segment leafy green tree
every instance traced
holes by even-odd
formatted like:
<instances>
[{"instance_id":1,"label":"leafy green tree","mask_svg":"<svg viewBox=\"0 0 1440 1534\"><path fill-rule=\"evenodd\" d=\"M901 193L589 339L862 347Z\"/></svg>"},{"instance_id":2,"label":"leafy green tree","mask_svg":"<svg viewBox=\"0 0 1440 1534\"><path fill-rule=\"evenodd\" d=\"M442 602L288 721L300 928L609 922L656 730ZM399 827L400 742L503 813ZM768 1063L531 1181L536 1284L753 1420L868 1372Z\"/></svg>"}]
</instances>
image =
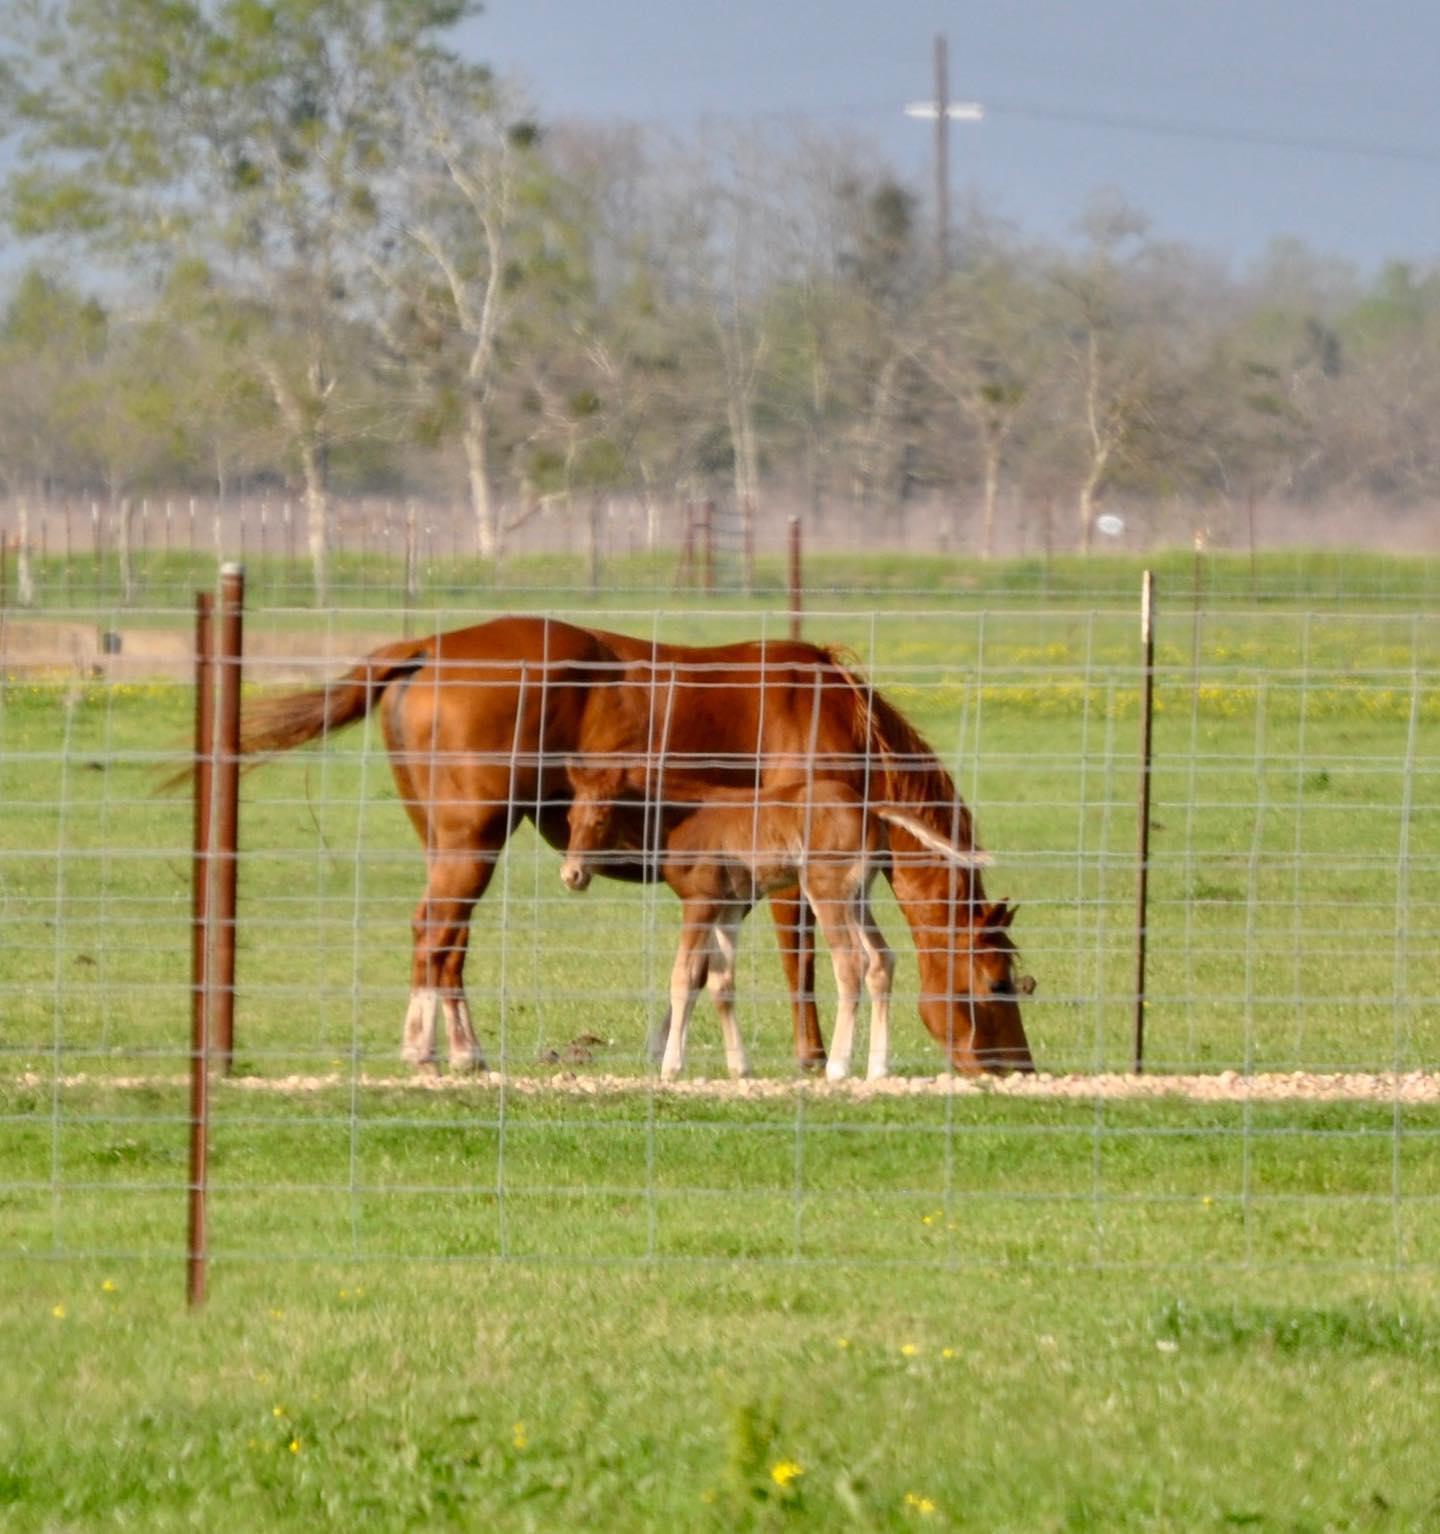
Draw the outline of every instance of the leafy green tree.
<instances>
[{"instance_id":1,"label":"leafy green tree","mask_svg":"<svg viewBox=\"0 0 1440 1534\"><path fill-rule=\"evenodd\" d=\"M83 241L132 270L163 269L182 257L203 262L213 275L217 304L233 310L230 328L240 365L268 392L302 481L317 597L327 594L329 454L347 428L347 306L354 274L343 229L363 174L383 164L387 148L366 90L376 56L432 50L436 37L472 11L463 0L188 0L79 0L53 6L36 2L12 13L6 91L21 130L21 162L8 188L10 221L20 234Z\"/></svg>"}]
</instances>

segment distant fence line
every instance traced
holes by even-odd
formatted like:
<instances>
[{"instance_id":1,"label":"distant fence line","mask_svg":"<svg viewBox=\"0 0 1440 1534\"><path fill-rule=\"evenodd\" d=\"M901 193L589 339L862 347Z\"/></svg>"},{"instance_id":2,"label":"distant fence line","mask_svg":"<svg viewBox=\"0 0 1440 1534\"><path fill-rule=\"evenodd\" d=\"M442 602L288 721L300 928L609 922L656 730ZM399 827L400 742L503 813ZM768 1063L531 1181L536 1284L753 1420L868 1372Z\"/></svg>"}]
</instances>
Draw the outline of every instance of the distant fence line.
<instances>
[{"instance_id":1,"label":"distant fence line","mask_svg":"<svg viewBox=\"0 0 1440 1534\"><path fill-rule=\"evenodd\" d=\"M1019 577L985 574L968 509L933 501L862 516L844 509L793 506L779 496L744 513L732 500L599 497L502 510L503 559L480 559L470 507L454 501L369 497L332 500L327 530L328 596L417 606L489 587L565 591L631 588L657 592L776 592L788 583L792 526L802 535L816 590L905 590L908 584L931 591L1117 595L1133 590L1134 577L1114 555L1167 564L1170 592L1187 591L1197 604L1213 595L1317 595L1312 557L1327 560L1322 586L1331 593L1430 599L1440 593L1440 561L1426 556L1427 536L1440 554L1440 519L1415 514L1408 537L1421 555L1402 576L1337 547L1339 531L1395 545L1399 539L1358 507L1347 516L1316 515L1298 529L1310 537L1297 543L1294 510L1181 507L1117 517L1121 533L1096 539L1095 555L1077 564L1072 528L1055 503L1009 505L1003 518L996 569L1023 561L1032 571ZM183 607L196 583L211 583L224 560L241 560L252 570L252 586L275 602L310 606L314 590L304 504L294 497L65 499L0 498L0 604L11 608L152 605L170 596Z\"/></svg>"}]
</instances>

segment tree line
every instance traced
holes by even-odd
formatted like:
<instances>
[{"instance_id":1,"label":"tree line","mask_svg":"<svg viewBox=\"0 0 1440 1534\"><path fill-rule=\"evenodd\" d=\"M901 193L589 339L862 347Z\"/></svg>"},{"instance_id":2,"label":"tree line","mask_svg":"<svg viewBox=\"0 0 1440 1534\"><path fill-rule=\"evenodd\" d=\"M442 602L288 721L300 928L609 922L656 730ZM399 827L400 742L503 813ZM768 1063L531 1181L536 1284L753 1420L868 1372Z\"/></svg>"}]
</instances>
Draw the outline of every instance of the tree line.
<instances>
[{"instance_id":1,"label":"tree line","mask_svg":"<svg viewBox=\"0 0 1440 1534\"><path fill-rule=\"evenodd\" d=\"M15 153L3 203L11 238L30 255L0 316L0 476L11 495L290 487L303 506L317 585L323 593L333 495L358 492L467 496L477 554L498 560L515 525L546 505L582 505L600 496L727 496L746 520L768 495L879 526L921 498L953 507L988 555L1014 498L1045 498L1074 547L1088 548L1107 499L1159 506L1172 497L1286 500L1301 509L1341 496L1426 507L1440 495L1440 272L1396 262L1371 279L1288 240L1243 274L1201 252L1153 237L1142 214L1111 193L1094 195L1070 243L1047 244L973 206L938 272L928 210L912 186L859 139L809 130L734 127L679 138L636 125L540 124L508 83L455 51L454 28L477 10L468 0L27 0L8 15L0 84Z\"/></svg>"}]
</instances>

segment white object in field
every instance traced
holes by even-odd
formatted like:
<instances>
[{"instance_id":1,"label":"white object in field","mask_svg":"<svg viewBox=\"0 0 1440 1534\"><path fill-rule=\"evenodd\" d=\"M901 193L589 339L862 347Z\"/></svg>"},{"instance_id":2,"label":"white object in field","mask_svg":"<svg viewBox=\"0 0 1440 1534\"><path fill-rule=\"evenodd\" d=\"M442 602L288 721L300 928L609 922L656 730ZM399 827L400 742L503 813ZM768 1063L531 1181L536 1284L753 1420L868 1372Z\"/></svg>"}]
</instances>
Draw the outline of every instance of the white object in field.
<instances>
[{"instance_id":1,"label":"white object in field","mask_svg":"<svg viewBox=\"0 0 1440 1534\"><path fill-rule=\"evenodd\" d=\"M1099 532L1108 537L1118 537L1124 532L1125 524L1122 517L1113 513L1104 513L1097 517L1095 523L1096 528Z\"/></svg>"}]
</instances>

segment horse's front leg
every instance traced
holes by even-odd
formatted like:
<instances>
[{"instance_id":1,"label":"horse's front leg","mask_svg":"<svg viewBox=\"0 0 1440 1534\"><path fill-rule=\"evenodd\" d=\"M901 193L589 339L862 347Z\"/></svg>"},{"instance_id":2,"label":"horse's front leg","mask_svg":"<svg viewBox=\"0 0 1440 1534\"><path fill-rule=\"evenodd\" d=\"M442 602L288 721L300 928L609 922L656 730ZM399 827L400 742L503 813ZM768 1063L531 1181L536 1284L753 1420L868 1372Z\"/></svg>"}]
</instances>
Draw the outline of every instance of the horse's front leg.
<instances>
[{"instance_id":1,"label":"horse's front leg","mask_svg":"<svg viewBox=\"0 0 1440 1534\"><path fill-rule=\"evenodd\" d=\"M889 1072L888 1047L890 1001L895 965L894 955L875 920L867 898L862 898L857 925L866 958L865 979L871 1002L870 1036L867 1066L867 1080L883 1079Z\"/></svg>"},{"instance_id":2,"label":"horse's front leg","mask_svg":"<svg viewBox=\"0 0 1440 1534\"><path fill-rule=\"evenodd\" d=\"M708 988L721 1023L728 1072L732 1078L747 1078L750 1073L742 1036L735 1012L735 988L736 954L739 930L747 911L745 906L736 906L727 909L715 924L708 978Z\"/></svg>"},{"instance_id":3,"label":"horse's front leg","mask_svg":"<svg viewBox=\"0 0 1440 1534\"><path fill-rule=\"evenodd\" d=\"M827 1079L837 1081L848 1077L853 1046L863 969L861 946L852 909L846 900L815 897L812 904L829 946L837 990L837 1010L830 1057L826 1066Z\"/></svg>"}]
</instances>

